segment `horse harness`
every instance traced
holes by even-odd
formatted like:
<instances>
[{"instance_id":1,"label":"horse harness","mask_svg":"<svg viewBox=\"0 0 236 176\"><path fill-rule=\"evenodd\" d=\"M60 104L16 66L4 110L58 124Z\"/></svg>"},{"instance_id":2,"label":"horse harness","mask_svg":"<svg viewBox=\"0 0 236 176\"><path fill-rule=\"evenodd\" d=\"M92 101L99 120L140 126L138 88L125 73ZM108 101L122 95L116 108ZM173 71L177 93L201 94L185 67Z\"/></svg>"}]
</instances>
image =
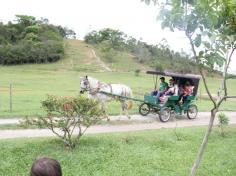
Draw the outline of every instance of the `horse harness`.
<instances>
[{"instance_id":1,"label":"horse harness","mask_svg":"<svg viewBox=\"0 0 236 176\"><path fill-rule=\"evenodd\" d=\"M111 84L106 84L99 82L98 83L98 87L93 89L92 89L88 80L87 78L85 83L84 81L84 83L86 86L86 90L88 90L91 95L94 95L98 93L103 93L99 91L101 90L101 88L108 86L109 86L111 95L113 92L113 90Z\"/></svg>"}]
</instances>

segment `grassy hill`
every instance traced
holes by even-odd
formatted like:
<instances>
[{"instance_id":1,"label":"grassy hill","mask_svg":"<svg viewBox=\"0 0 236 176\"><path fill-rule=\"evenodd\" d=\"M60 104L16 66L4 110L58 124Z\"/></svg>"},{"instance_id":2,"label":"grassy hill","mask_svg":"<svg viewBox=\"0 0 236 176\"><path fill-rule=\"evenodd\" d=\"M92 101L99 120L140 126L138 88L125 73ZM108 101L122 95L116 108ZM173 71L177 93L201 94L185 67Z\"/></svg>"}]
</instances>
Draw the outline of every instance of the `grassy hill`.
<instances>
[{"instance_id":1,"label":"grassy hill","mask_svg":"<svg viewBox=\"0 0 236 176\"><path fill-rule=\"evenodd\" d=\"M136 62L129 53L120 53L122 57L117 57L117 61L112 64L108 63L99 55L99 51L86 44L82 41L74 40L65 40L65 58L55 63L45 64L31 64L12 66L0 66L0 117L6 117L33 116L37 114L42 114L43 112L40 106L40 101L44 100L47 94L53 94L63 96L75 96L79 94L79 84L81 76L89 75L96 78L101 81L108 83L122 83L131 87L135 96L142 99L145 92L150 92L153 88L153 77L143 72L149 68ZM206 94L203 86L201 84L198 91L202 98L197 101L200 111L208 110L211 106L210 101L206 98ZM117 102L109 103L109 114L119 114L120 110L120 106ZM208 78L210 88L214 93L219 89L215 86L221 81L217 78L211 77ZM236 104L234 101L224 102L223 109L236 110ZM235 93L236 87L236 80L231 80L229 83L229 93ZM12 112L9 112L9 85L12 84ZM142 71L139 76L135 76L134 71L136 69L141 69ZM133 113L138 113L137 106L136 106L130 111Z\"/></svg>"}]
</instances>

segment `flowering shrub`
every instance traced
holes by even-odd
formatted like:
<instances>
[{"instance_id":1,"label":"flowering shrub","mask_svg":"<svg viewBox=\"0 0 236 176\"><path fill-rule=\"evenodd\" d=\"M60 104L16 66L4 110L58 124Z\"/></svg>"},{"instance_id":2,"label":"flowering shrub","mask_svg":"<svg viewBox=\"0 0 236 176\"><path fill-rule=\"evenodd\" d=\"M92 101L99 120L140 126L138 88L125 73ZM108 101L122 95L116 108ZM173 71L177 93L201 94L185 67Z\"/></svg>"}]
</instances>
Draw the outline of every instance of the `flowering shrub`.
<instances>
[{"instance_id":1,"label":"flowering shrub","mask_svg":"<svg viewBox=\"0 0 236 176\"><path fill-rule=\"evenodd\" d=\"M82 96L74 97L59 97L52 95L48 95L46 100L42 101L42 108L47 112L46 116L37 117L36 119L31 119L27 118L23 123L30 125L35 125L40 128L45 127L49 129L61 139L62 139L66 146L70 148L74 148L76 143L79 141L80 137L84 134L88 127L95 124L103 118L104 116L103 112L100 106L99 102L95 101L96 100L86 98ZM77 136L72 136L74 134Z\"/></svg>"}]
</instances>

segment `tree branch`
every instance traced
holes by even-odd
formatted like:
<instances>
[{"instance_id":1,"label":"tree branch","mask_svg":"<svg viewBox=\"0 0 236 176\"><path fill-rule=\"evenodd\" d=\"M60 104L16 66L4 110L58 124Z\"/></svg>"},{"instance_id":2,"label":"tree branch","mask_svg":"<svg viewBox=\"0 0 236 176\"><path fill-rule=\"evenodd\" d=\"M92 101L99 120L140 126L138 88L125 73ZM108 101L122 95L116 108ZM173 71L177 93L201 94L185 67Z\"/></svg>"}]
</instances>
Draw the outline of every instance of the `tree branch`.
<instances>
[{"instance_id":1,"label":"tree branch","mask_svg":"<svg viewBox=\"0 0 236 176\"><path fill-rule=\"evenodd\" d=\"M224 72L223 82L224 88L224 96L227 96L227 88L226 79L226 75L228 71L229 66L231 61L232 56L235 50L235 48L233 48L228 58L227 58L225 67Z\"/></svg>"},{"instance_id":2,"label":"tree branch","mask_svg":"<svg viewBox=\"0 0 236 176\"><path fill-rule=\"evenodd\" d=\"M201 67L201 63L200 63L196 53L195 49L191 36L187 34L189 33L185 32L186 35L189 40L194 56L195 59L198 65L198 68L202 77L205 88L208 95L214 105L214 107L216 107L216 103L209 90L207 85L206 80Z\"/></svg>"},{"instance_id":3,"label":"tree branch","mask_svg":"<svg viewBox=\"0 0 236 176\"><path fill-rule=\"evenodd\" d=\"M224 96L223 98L222 96L222 100L221 98L217 104L218 108L222 102L227 99L234 98L236 99L236 96Z\"/></svg>"},{"instance_id":4,"label":"tree branch","mask_svg":"<svg viewBox=\"0 0 236 176\"><path fill-rule=\"evenodd\" d=\"M55 131L52 120L51 118L50 121L48 128L55 134L65 142L63 143L66 143L67 145L68 141L64 139L66 138L64 137ZM64 135L65 137L65 133L64 131Z\"/></svg>"}]
</instances>

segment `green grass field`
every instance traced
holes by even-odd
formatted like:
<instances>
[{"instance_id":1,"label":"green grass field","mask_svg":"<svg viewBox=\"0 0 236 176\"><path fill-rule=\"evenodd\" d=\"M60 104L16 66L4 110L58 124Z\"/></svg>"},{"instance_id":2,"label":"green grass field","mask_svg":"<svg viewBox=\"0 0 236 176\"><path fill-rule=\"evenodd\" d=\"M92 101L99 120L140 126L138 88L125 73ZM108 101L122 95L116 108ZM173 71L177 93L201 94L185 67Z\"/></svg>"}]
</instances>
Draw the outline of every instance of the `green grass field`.
<instances>
[{"instance_id":1,"label":"green grass field","mask_svg":"<svg viewBox=\"0 0 236 176\"><path fill-rule=\"evenodd\" d=\"M27 175L34 159L39 156L49 156L58 160L62 164L63 175L68 176L90 175L113 176L127 175L132 176L158 176L177 176L188 175L204 133L205 127L199 128L177 128L177 132L179 139L178 141L173 129L150 130L138 132L119 133L92 135L85 135L81 140L81 144L71 151L66 150L61 142L55 138L16 139L0 140L1 149L0 154L0 175L12 175L23 176ZM211 136L205 153L197 175L202 176L206 175L217 176L231 176L236 175L236 169L235 165L236 159L235 155L236 149L236 139L235 141L236 129L235 125L227 128L226 138L220 137L218 129L214 129Z\"/></svg>"},{"instance_id":2,"label":"green grass field","mask_svg":"<svg viewBox=\"0 0 236 176\"><path fill-rule=\"evenodd\" d=\"M129 55L124 54L120 62L117 59L112 68L120 70L121 71L105 72L101 72L101 68L91 54L91 47L82 42L75 40L70 40L65 42L66 44L66 49L65 58L57 63L49 64L43 64L11 66L0 66L0 117L11 117L34 116L37 114L42 114L43 112L40 106L40 101L44 100L47 94L53 94L61 96L77 96L79 93L79 82L81 76L89 75L107 83L122 83L131 87L133 91L134 96L143 100L144 93L148 93L153 89L154 81L152 75L147 75L143 72L138 76L135 77L130 58L128 63L130 69L129 71L124 61ZM198 94L203 98L198 100L197 102L200 111L206 111L210 109L211 105L210 101L205 98L206 94L203 86L201 83ZM216 93L220 84L220 80L216 78L208 78L210 90ZM108 110L109 114L120 114L120 107L117 101L109 104L109 108ZM223 104L222 109L229 110L236 110L236 105L235 101L228 101ZM229 88L229 93L235 94L236 86L236 80L231 80L228 82ZM9 88L10 82L12 85L12 103L13 111L9 113ZM138 113L137 106L136 104L133 109L129 112L134 113ZM138 63L134 62L135 69ZM124 70L120 69L124 66Z\"/></svg>"}]
</instances>

